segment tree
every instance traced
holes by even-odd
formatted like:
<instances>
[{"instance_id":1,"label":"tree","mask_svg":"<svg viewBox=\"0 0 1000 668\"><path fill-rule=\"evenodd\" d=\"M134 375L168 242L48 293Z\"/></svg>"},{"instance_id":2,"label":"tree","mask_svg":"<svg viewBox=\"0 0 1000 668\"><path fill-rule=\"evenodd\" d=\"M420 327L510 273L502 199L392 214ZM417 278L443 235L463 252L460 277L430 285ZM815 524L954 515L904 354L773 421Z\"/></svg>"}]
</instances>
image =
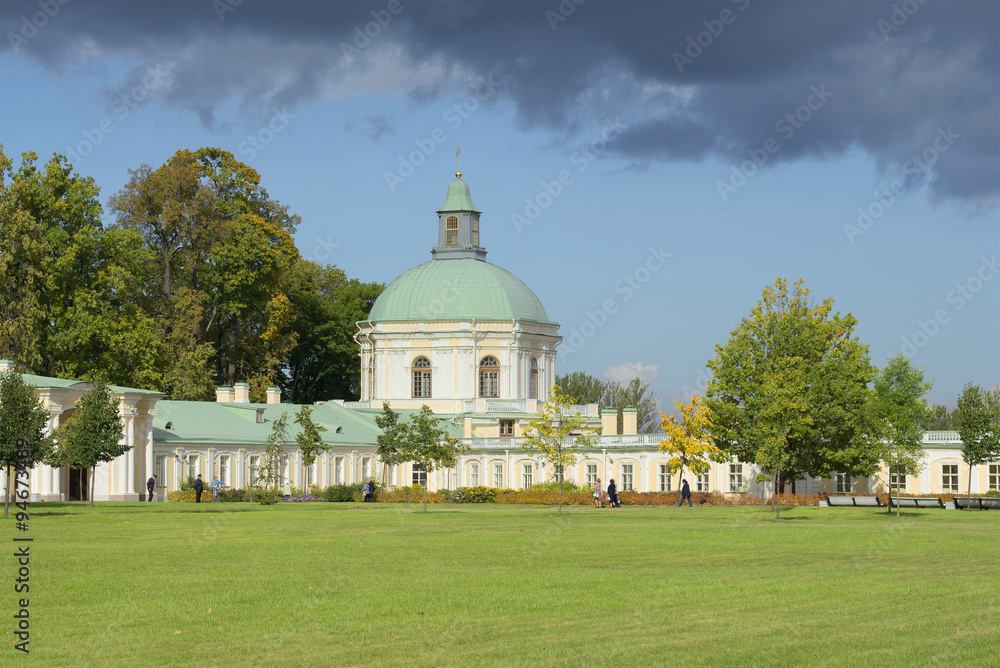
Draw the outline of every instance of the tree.
<instances>
[{"instance_id":1,"label":"tree","mask_svg":"<svg viewBox=\"0 0 1000 668\"><path fill-rule=\"evenodd\" d=\"M689 403L675 402L675 407L681 416L679 420L675 415L667 415L660 411L661 421L660 425L667 437L659 443L659 450L671 456L667 463L669 477L678 472L678 484L682 473L686 468L696 475L709 471L710 461L722 462L727 459L726 454L711 443L711 413L700 397L694 395ZM676 492L680 503L680 483Z\"/></svg>"},{"instance_id":2,"label":"tree","mask_svg":"<svg viewBox=\"0 0 1000 668\"><path fill-rule=\"evenodd\" d=\"M283 412L272 424L272 431L267 440L267 444L258 471L260 475L258 480L262 481L265 490L270 489L272 484L276 490L280 484L281 457L284 453L284 446L289 442L288 425L288 412Z\"/></svg>"},{"instance_id":3,"label":"tree","mask_svg":"<svg viewBox=\"0 0 1000 668\"><path fill-rule=\"evenodd\" d=\"M92 508L94 504L93 486L97 463L112 461L132 448L122 437L123 425L118 413L116 402L107 386L97 381L93 388L79 400L75 414L56 432L55 439L58 446L53 455L53 465L77 468L89 468L91 472L90 494Z\"/></svg>"},{"instance_id":4,"label":"tree","mask_svg":"<svg viewBox=\"0 0 1000 668\"><path fill-rule=\"evenodd\" d=\"M967 494L970 500L967 510L971 510L971 483L973 466L1000 460L1000 426L980 386L970 383L965 386L958 400L959 419L957 429L963 444L961 452L963 460L969 467L969 477Z\"/></svg>"},{"instance_id":5,"label":"tree","mask_svg":"<svg viewBox=\"0 0 1000 668\"><path fill-rule=\"evenodd\" d=\"M308 493L307 470L315 462L317 455L329 450L330 446L324 443L321 434L327 431L326 427L317 424L311 419L312 408L307 405L303 405L294 420L300 427L300 431L296 436L297 443L303 454L303 494Z\"/></svg>"},{"instance_id":6,"label":"tree","mask_svg":"<svg viewBox=\"0 0 1000 668\"><path fill-rule=\"evenodd\" d=\"M867 347L851 336L857 321L851 315L832 314L833 299L810 305L802 280L790 287L783 277L767 288L748 318L744 318L725 345L716 345L716 357L707 363L713 374L708 384L706 401L713 417L713 436L716 446L743 462L761 461L760 454L768 461L780 450L777 493L782 492L786 478L793 481L803 476L826 477L834 470L854 475L878 461L864 413L869 391L867 385L874 378L875 368L870 364ZM789 398L788 392L776 391L782 378L794 379L807 414L796 416L795 427L783 436L776 430L783 420L798 412L782 405ZM765 419L772 428L761 430L756 426Z\"/></svg>"},{"instance_id":7,"label":"tree","mask_svg":"<svg viewBox=\"0 0 1000 668\"><path fill-rule=\"evenodd\" d=\"M889 478L887 484L891 496L893 473L896 477L920 474L924 451L922 443L924 427L929 412L922 398L931 387L933 382L924 382L922 369L913 367L907 358L900 354L889 360L885 367L879 371L874 383L871 399L870 414L873 433L879 438L875 441L879 454L879 459L886 465ZM896 483L897 516L899 516L900 485ZM863 472L866 476L874 473L875 467Z\"/></svg>"},{"instance_id":8,"label":"tree","mask_svg":"<svg viewBox=\"0 0 1000 668\"><path fill-rule=\"evenodd\" d=\"M469 448L450 435L427 405L423 405L420 411L410 415L409 419L400 426L400 442L402 449L400 454L407 461L420 465L429 477L434 470L451 467L456 464L458 454ZM427 511L427 484L424 488L424 510Z\"/></svg>"},{"instance_id":9,"label":"tree","mask_svg":"<svg viewBox=\"0 0 1000 668\"><path fill-rule=\"evenodd\" d=\"M921 428L925 431L951 430L955 429L955 412L949 412L946 406L935 404L929 408L921 422Z\"/></svg>"},{"instance_id":10,"label":"tree","mask_svg":"<svg viewBox=\"0 0 1000 668\"><path fill-rule=\"evenodd\" d=\"M649 384L636 377L624 385L617 382L599 380L580 371L556 377L556 384L560 386L571 405L597 403L603 407L616 408L618 413L618 431L622 431L623 421L623 409L629 405L637 408L637 429L639 433L651 433L657 426L657 400L654 392L649 391Z\"/></svg>"},{"instance_id":11,"label":"tree","mask_svg":"<svg viewBox=\"0 0 1000 668\"><path fill-rule=\"evenodd\" d=\"M566 466L575 464L579 453L578 448L594 445L601 430L587 430L586 418L578 412L569 412L571 404L567 396L561 390L559 385L554 385L549 394L549 398L536 416L530 419L524 429L524 438L520 447L551 464L559 485L559 498L558 513L561 514L562 483Z\"/></svg>"},{"instance_id":12,"label":"tree","mask_svg":"<svg viewBox=\"0 0 1000 668\"><path fill-rule=\"evenodd\" d=\"M384 402L382 413L375 417L376 424L384 433L377 435L377 457L383 464L382 489L381 498L384 502L384 493L387 482L387 467L407 462L406 448L403 438L403 431L402 426L399 422L399 414L392 411L389 402Z\"/></svg>"},{"instance_id":13,"label":"tree","mask_svg":"<svg viewBox=\"0 0 1000 668\"><path fill-rule=\"evenodd\" d=\"M8 517L12 470L24 463L30 469L49 456L51 448L51 438L45 433L49 414L36 396L31 386L26 383L21 375L13 372L0 374L0 464L5 470L5 494L4 517ZM19 439L23 439L22 445L19 449Z\"/></svg>"}]
</instances>

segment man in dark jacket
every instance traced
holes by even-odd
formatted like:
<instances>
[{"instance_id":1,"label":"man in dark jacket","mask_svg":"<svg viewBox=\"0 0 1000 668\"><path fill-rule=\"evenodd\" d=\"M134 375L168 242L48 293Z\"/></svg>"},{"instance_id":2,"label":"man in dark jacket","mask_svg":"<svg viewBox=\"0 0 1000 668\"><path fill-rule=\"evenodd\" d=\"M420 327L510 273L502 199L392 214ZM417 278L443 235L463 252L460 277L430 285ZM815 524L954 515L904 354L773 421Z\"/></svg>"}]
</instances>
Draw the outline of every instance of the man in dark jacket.
<instances>
[{"instance_id":1,"label":"man in dark jacket","mask_svg":"<svg viewBox=\"0 0 1000 668\"><path fill-rule=\"evenodd\" d=\"M691 500L691 493L689 485L685 478L682 482L680 506L683 506L685 499L687 500L689 507L692 507Z\"/></svg>"},{"instance_id":2,"label":"man in dark jacket","mask_svg":"<svg viewBox=\"0 0 1000 668\"><path fill-rule=\"evenodd\" d=\"M373 498L373 494L375 490L374 483L370 477L363 486L364 502L372 502Z\"/></svg>"},{"instance_id":3,"label":"man in dark jacket","mask_svg":"<svg viewBox=\"0 0 1000 668\"><path fill-rule=\"evenodd\" d=\"M148 491L148 496L147 501L152 502L155 485L156 480L156 476L155 474L147 480L146 486Z\"/></svg>"},{"instance_id":4,"label":"man in dark jacket","mask_svg":"<svg viewBox=\"0 0 1000 668\"><path fill-rule=\"evenodd\" d=\"M201 474L199 474L194 484L194 487L196 499L196 503L200 503L201 495L204 489L204 485L203 483Z\"/></svg>"},{"instance_id":5,"label":"man in dark jacket","mask_svg":"<svg viewBox=\"0 0 1000 668\"><path fill-rule=\"evenodd\" d=\"M618 496L617 487L613 478L609 482L607 489L607 493L609 498L610 507L620 507Z\"/></svg>"}]
</instances>

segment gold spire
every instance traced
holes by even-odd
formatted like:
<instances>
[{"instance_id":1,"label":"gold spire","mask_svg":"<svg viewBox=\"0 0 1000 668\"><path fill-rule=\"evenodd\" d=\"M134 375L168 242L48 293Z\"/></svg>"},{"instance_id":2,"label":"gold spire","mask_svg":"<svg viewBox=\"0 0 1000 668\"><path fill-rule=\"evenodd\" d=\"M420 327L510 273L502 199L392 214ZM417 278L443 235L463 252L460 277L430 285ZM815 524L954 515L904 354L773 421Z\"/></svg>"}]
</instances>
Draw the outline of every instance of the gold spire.
<instances>
[{"instance_id":1,"label":"gold spire","mask_svg":"<svg viewBox=\"0 0 1000 668\"><path fill-rule=\"evenodd\" d=\"M456 152L456 166L457 164L456 178L461 178L462 174L460 170L460 145L456 144L457 147Z\"/></svg>"}]
</instances>

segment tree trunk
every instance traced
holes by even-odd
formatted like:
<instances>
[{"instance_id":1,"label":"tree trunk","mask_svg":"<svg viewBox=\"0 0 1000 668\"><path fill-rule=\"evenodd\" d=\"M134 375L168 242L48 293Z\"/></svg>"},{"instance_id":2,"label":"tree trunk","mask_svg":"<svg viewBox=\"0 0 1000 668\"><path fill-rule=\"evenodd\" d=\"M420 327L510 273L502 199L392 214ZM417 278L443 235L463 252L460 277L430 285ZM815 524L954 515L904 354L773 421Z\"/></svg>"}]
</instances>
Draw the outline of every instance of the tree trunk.
<instances>
[{"instance_id":1,"label":"tree trunk","mask_svg":"<svg viewBox=\"0 0 1000 668\"><path fill-rule=\"evenodd\" d=\"M780 470L775 474L774 493L774 498L776 515L776 519L780 519L780 494L778 485L780 480Z\"/></svg>"},{"instance_id":2,"label":"tree trunk","mask_svg":"<svg viewBox=\"0 0 1000 668\"><path fill-rule=\"evenodd\" d=\"M971 512L971 491L972 471L973 466L970 462L969 467L969 472L967 490L967 511Z\"/></svg>"},{"instance_id":3,"label":"tree trunk","mask_svg":"<svg viewBox=\"0 0 1000 668\"><path fill-rule=\"evenodd\" d=\"M677 490L676 494L677 498L678 506L682 505L681 495L682 481L683 469L683 465L678 471L678 475Z\"/></svg>"},{"instance_id":4,"label":"tree trunk","mask_svg":"<svg viewBox=\"0 0 1000 668\"><path fill-rule=\"evenodd\" d=\"M90 497L91 507L94 508L94 493L93 495L94 484L96 477L96 463L91 468L91 476L88 491Z\"/></svg>"},{"instance_id":5,"label":"tree trunk","mask_svg":"<svg viewBox=\"0 0 1000 668\"><path fill-rule=\"evenodd\" d=\"M10 498L10 487L11 473L12 467L8 466L5 470L6 477L5 478L5 494L4 517L7 518Z\"/></svg>"},{"instance_id":6,"label":"tree trunk","mask_svg":"<svg viewBox=\"0 0 1000 668\"><path fill-rule=\"evenodd\" d=\"M387 464L383 461L383 483L382 488L380 491L380 502L384 503L384 496L385 488L387 484Z\"/></svg>"},{"instance_id":7,"label":"tree trunk","mask_svg":"<svg viewBox=\"0 0 1000 668\"><path fill-rule=\"evenodd\" d=\"M428 511L427 510L428 487L430 476L429 478L429 474L428 477L427 481L424 486L424 512Z\"/></svg>"},{"instance_id":8,"label":"tree trunk","mask_svg":"<svg viewBox=\"0 0 1000 668\"><path fill-rule=\"evenodd\" d=\"M562 488L562 480L560 475L559 485L559 489L558 510L558 514L561 515L561 510Z\"/></svg>"}]
</instances>

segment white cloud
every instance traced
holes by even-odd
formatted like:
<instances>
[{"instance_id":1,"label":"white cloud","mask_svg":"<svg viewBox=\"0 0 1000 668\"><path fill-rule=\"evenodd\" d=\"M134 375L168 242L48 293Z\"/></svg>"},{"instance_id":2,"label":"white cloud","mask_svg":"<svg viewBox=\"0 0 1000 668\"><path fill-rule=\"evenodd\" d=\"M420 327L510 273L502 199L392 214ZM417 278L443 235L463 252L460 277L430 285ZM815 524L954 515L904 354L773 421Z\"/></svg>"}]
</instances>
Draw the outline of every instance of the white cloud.
<instances>
[{"instance_id":1,"label":"white cloud","mask_svg":"<svg viewBox=\"0 0 1000 668\"><path fill-rule=\"evenodd\" d=\"M621 383L627 383L635 378L639 378L645 382L650 382L656 378L659 374L660 365L656 364L648 365L641 362L626 362L619 365L607 368L604 372L604 377L609 380Z\"/></svg>"}]
</instances>

